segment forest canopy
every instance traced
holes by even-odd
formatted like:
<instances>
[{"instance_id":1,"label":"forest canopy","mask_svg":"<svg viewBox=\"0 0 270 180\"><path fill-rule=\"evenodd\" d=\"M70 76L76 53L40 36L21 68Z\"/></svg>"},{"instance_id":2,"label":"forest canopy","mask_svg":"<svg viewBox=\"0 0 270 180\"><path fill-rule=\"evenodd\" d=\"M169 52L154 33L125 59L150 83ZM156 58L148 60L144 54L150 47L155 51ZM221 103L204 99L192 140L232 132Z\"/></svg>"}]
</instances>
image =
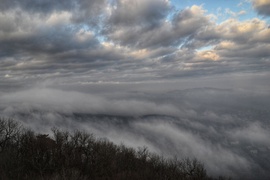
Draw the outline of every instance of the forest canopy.
<instances>
[{"instance_id":1,"label":"forest canopy","mask_svg":"<svg viewBox=\"0 0 270 180\"><path fill-rule=\"evenodd\" d=\"M100 138L96 138L93 134L77 130L73 132L64 131L54 127L52 129L52 135L46 134L40 134L30 129L26 129L18 122L12 119L0 118L0 169L1 179L135 179L158 179L162 180L169 179L203 179L207 180L214 179L208 175L202 163L195 159L186 158L180 159L168 159L154 153L149 152L147 147L138 147L138 149L130 148L122 144L117 145L105 139ZM218 179L227 179L220 176Z\"/></svg>"}]
</instances>

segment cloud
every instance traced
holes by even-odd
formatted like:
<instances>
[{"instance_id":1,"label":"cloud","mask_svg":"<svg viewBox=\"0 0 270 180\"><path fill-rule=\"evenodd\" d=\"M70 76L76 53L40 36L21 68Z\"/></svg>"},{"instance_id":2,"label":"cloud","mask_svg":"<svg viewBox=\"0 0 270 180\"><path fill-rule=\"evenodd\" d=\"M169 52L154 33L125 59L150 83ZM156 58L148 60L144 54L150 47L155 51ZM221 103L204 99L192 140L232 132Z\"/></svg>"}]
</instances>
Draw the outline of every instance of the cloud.
<instances>
[{"instance_id":1,"label":"cloud","mask_svg":"<svg viewBox=\"0 0 270 180\"><path fill-rule=\"evenodd\" d=\"M3 9L0 14L0 43L1 47L0 56L0 78L2 82L19 83L26 84L51 79L60 83L69 81L81 83L112 82L139 82L161 81L165 79L176 79L180 77L188 77L236 72L267 70L266 64L269 58L268 50L270 41L269 29L266 21L259 19L241 21L232 18L217 24L214 19L214 15L208 13L203 6L194 5L183 9L174 9L172 2L163 0L132 1L67 1L63 4L55 3L51 1L41 2L35 2L32 6L28 6L29 1L14 1L14 4L3 0ZM7 73L10 78L4 78Z\"/></svg>"},{"instance_id":2,"label":"cloud","mask_svg":"<svg viewBox=\"0 0 270 180\"><path fill-rule=\"evenodd\" d=\"M211 60L215 61L220 59L219 55L217 54L213 51L201 51L197 53L197 58L200 60Z\"/></svg>"},{"instance_id":3,"label":"cloud","mask_svg":"<svg viewBox=\"0 0 270 180\"><path fill-rule=\"evenodd\" d=\"M230 135L233 139L242 141L247 142L252 144L256 144L259 146L263 145L264 146L269 147L270 145L269 141L267 140L270 138L269 127L263 127L259 122L255 122L250 124L246 127L241 128L233 130L232 132L229 132Z\"/></svg>"},{"instance_id":4,"label":"cloud","mask_svg":"<svg viewBox=\"0 0 270 180\"><path fill-rule=\"evenodd\" d=\"M28 14L24 12L20 11L12 11L8 12L2 12L0 15L0 24L4 23L0 30L0 42L3 48L3 52L7 52L2 56L12 56L20 52L29 56L33 56L40 53L47 55L56 53L60 53L66 51L77 49L87 48L97 43L94 36L93 32L88 30L84 30L80 27L76 28L68 28L68 24L70 23L70 18L71 14L67 12L55 13L51 14L46 17L32 17ZM5 29L8 27L10 29ZM84 39L82 42L82 37ZM80 38L77 36L80 35ZM88 34L88 36L84 35Z\"/></svg>"},{"instance_id":5,"label":"cloud","mask_svg":"<svg viewBox=\"0 0 270 180\"><path fill-rule=\"evenodd\" d=\"M269 30L267 25L266 22L256 18L255 19L247 20L242 22L235 19L229 19L225 21L218 26L216 28L217 33L221 35L222 38L224 38L232 40L238 42L249 42L256 38L258 32L268 32ZM264 37L267 38L268 40L268 37Z\"/></svg>"},{"instance_id":6,"label":"cloud","mask_svg":"<svg viewBox=\"0 0 270 180\"><path fill-rule=\"evenodd\" d=\"M112 25L112 29L109 29L106 35L108 36L110 40L117 42L123 45L131 46L135 46L137 48L151 48L163 46L178 46L182 43L184 43L184 39L194 34L200 30L204 28L210 24L210 17L205 16L205 12L202 7L194 5L194 6L185 9L174 14L173 18L170 22L166 19L161 19L157 25L148 27L155 20L149 20L146 26L141 19L142 24L138 23L134 24L130 24L130 26L118 26L117 23ZM134 22L127 19L128 22ZM123 19L123 23L125 20ZM122 17L126 18L125 16Z\"/></svg>"},{"instance_id":7,"label":"cloud","mask_svg":"<svg viewBox=\"0 0 270 180\"><path fill-rule=\"evenodd\" d=\"M65 113L68 112L70 113L75 112L97 114L104 114L127 115L131 115L138 116L143 115L148 113L153 114L161 114L176 115L179 113L179 109L173 105L161 103L162 104L156 104L152 102L141 100L137 100L135 99L127 101L128 100L112 100L104 98L94 95L75 92L67 92L58 90L50 89L41 89L37 88L26 91L16 92L5 96L1 96L1 101L4 106L6 105L5 112L13 114L13 110L21 112L28 112L32 110L30 109L35 109L43 111L56 111ZM11 106L7 105L11 103ZM128 110L132 109L132 111Z\"/></svg>"},{"instance_id":8,"label":"cloud","mask_svg":"<svg viewBox=\"0 0 270 180\"><path fill-rule=\"evenodd\" d=\"M253 6L256 11L260 14L262 15L269 16L270 14L270 1L268 0L252 0Z\"/></svg>"},{"instance_id":9,"label":"cloud","mask_svg":"<svg viewBox=\"0 0 270 180\"><path fill-rule=\"evenodd\" d=\"M110 90L110 93L85 93L74 91L67 91L45 88L35 88L33 89L6 93L2 93L0 97L1 103L0 109L1 115L15 118L27 126L44 133L49 133L52 126L56 126L70 130L79 129L94 133L99 137L105 137L118 144L123 143L133 147L148 146L150 150L168 157L175 155L179 158L188 157L195 157L202 161L211 175L229 175L237 179L252 179L256 178L265 179L269 178L269 156L269 125L267 120L269 106L269 93L252 92L240 90L209 88L197 88L158 92L136 91L135 87L129 91L125 89Z\"/></svg>"},{"instance_id":10,"label":"cloud","mask_svg":"<svg viewBox=\"0 0 270 180\"><path fill-rule=\"evenodd\" d=\"M231 16L235 18L236 17L247 14L247 12L243 10L242 10L238 12L234 12L228 8L224 10L226 11L225 12Z\"/></svg>"},{"instance_id":11,"label":"cloud","mask_svg":"<svg viewBox=\"0 0 270 180\"><path fill-rule=\"evenodd\" d=\"M158 23L158 22L166 17L170 9L170 2L166 0L137 0L133 1L129 0L116 0L112 5L110 12L109 23L110 23L117 26L132 26L140 24L141 25L149 25Z\"/></svg>"},{"instance_id":12,"label":"cloud","mask_svg":"<svg viewBox=\"0 0 270 180\"><path fill-rule=\"evenodd\" d=\"M29 12L29 14L35 14L39 16L47 16L54 13L60 12L71 12L72 16L71 15L71 20L76 23L83 23L81 22L91 23L95 22L99 17L99 15L105 12L107 0L88 0L90 1L82 0L78 0L74 1L70 0L56 2L52 0L42 1L37 1L33 2L29 0L23 0L21 1L17 0L11 1L5 0L1 0L1 5L2 3L1 10L3 12L7 12L11 10L18 9L19 9L25 12Z\"/></svg>"},{"instance_id":13,"label":"cloud","mask_svg":"<svg viewBox=\"0 0 270 180\"><path fill-rule=\"evenodd\" d=\"M141 122L135 123L135 129L137 125L137 130L145 132L148 136L148 134L155 137L162 137L161 142L157 140L161 145L162 152L168 154L182 156L193 157L194 155L202 161L207 163L208 169L213 170L211 173L213 173L216 175L220 174L224 174L232 176L235 176L234 172L227 167L231 164L237 165L235 167L241 166L243 169L247 169L250 163L243 157L239 155L229 151L228 149L222 148L210 143L193 133L180 128L175 127L176 124L172 125L163 121L154 123ZM223 163L218 165L218 162L222 162ZM166 147L172 147L169 149Z\"/></svg>"}]
</instances>

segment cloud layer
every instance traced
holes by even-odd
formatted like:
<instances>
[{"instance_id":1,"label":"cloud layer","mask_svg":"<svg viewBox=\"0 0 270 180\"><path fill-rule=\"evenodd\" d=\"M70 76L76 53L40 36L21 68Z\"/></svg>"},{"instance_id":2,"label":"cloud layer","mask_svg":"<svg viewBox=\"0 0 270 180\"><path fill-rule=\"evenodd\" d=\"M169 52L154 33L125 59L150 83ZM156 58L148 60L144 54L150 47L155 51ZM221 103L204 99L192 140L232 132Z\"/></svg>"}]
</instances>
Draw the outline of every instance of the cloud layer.
<instances>
[{"instance_id":1,"label":"cloud layer","mask_svg":"<svg viewBox=\"0 0 270 180\"><path fill-rule=\"evenodd\" d=\"M10 1L2 0L0 16L0 80L1 84L10 83L21 83L27 84L43 80L55 80L60 83L69 83L124 82L143 82L194 76L206 76L226 73L268 71L269 67L270 30L267 21L259 18L240 20L236 17L217 23L217 16L207 12L206 8L201 5L195 5L178 10L169 0L139 0L133 1L129 0L101 1L94 0L88 1L81 0L60 2L48 1L38 1L34 3L26 0L20 1ZM260 14L267 15L269 1L253 1L253 7Z\"/></svg>"},{"instance_id":2,"label":"cloud layer","mask_svg":"<svg viewBox=\"0 0 270 180\"><path fill-rule=\"evenodd\" d=\"M1 105L0 110L1 116L11 117L21 121L25 126L44 133L50 133L50 128L54 126L70 130L81 129L95 134L100 137L105 137L118 144L123 143L131 147L146 146L152 151L171 157L176 156L180 158L187 157L195 157L202 161L211 175L222 175L231 176L237 179L269 179L270 175L268 171L269 167L270 135L270 127L268 121L269 115L269 94L239 90L208 88L198 88L170 91L158 93L152 93L135 91L109 94L83 93L63 90L34 88L34 89L11 93L5 93L0 96Z\"/></svg>"}]
</instances>

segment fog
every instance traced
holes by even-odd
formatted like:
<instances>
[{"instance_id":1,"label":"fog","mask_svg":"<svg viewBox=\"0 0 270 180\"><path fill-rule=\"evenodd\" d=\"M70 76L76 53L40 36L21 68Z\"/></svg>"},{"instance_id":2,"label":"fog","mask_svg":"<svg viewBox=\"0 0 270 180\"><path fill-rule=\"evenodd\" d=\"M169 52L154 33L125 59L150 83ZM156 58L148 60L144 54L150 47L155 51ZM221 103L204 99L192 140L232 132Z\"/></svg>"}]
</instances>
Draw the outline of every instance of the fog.
<instances>
[{"instance_id":1,"label":"fog","mask_svg":"<svg viewBox=\"0 0 270 180\"><path fill-rule=\"evenodd\" d=\"M178 88L174 87L152 92L138 84L137 88L130 89L122 88L116 90L112 88L109 94L106 90L100 92L91 90L87 93L87 87L73 88L64 91L62 87L55 88L40 86L1 94L0 98L1 104L1 116L14 118L19 121L25 126L33 129L38 132L51 134L50 129L55 126L65 130L84 130L99 137L106 138L118 144L123 144L135 148L147 145L150 151L169 157L194 157L204 163L207 170L212 176L223 175L237 178L254 179L268 179L270 175L268 171L270 167L270 127L268 122L270 115L270 95L266 92L249 91L242 88L229 89L208 87Z\"/></svg>"}]
</instances>

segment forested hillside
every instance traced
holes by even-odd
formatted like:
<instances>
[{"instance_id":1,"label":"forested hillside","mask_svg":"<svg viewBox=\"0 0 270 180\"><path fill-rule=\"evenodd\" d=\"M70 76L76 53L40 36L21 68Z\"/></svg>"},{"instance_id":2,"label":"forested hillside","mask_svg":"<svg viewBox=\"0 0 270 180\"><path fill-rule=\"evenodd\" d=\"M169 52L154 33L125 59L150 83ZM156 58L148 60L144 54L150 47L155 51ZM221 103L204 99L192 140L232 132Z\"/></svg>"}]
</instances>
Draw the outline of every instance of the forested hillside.
<instances>
[{"instance_id":1,"label":"forested hillside","mask_svg":"<svg viewBox=\"0 0 270 180\"><path fill-rule=\"evenodd\" d=\"M78 131L71 132L63 131L57 128L52 128L52 136L45 134L39 134L30 129L26 129L19 123L11 119L0 118L0 171L1 179L93 179L126 179L133 180L153 179L157 180L192 179L215 179L208 176L204 166L198 160L186 158L180 159L167 159L159 155L149 152L146 147L140 147L137 149L127 147L124 145L116 145L105 139L96 138L94 135L86 132ZM222 176L217 179L225 179Z\"/></svg>"}]
</instances>

